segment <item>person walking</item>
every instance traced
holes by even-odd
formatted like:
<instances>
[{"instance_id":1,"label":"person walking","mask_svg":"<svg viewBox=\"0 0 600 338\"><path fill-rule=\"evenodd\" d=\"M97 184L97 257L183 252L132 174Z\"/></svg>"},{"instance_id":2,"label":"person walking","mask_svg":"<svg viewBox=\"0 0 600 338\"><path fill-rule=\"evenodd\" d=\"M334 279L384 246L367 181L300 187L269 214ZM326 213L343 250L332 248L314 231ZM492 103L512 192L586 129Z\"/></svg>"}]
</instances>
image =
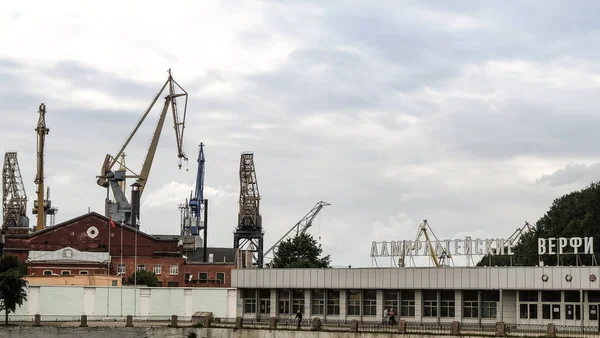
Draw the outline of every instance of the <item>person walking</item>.
<instances>
[{"instance_id":1,"label":"person walking","mask_svg":"<svg viewBox=\"0 0 600 338\"><path fill-rule=\"evenodd\" d=\"M388 317L389 315L388 308L386 308L384 309L383 318L384 316L383 320L383 324L389 323L389 317Z\"/></svg>"},{"instance_id":2,"label":"person walking","mask_svg":"<svg viewBox=\"0 0 600 338\"><path fill-rule=\"evenodd\" d=\"M297 329L300 329L301 327L302 317L302 313L299 309L296 314L295 319L297 319L298 320L297 325Z\"/></svg>"},{"instance_id":3,"label":"person walking","mask_svg":"<svg viewBox=\"0 0 600 338\"><path fill-rule=\"evenodd\" d=\"M388 314L389 318L389 325L395 325L396 321L395 320L395 314L392 307L391 309L390 307L390 310Z\"/></svg>"}]
</instances>

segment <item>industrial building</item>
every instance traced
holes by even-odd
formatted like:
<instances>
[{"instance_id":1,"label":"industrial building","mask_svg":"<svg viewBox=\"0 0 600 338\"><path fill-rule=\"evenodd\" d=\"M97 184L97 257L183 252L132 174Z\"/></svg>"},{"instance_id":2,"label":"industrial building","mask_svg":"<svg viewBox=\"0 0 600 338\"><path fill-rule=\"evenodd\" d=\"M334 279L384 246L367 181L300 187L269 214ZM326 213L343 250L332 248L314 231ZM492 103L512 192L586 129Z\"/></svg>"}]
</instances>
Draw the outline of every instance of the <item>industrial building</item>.
<instances>
[{"instance_id":1,"label":"industrial building","mask_svg":"<svg viewBox=\"0 0 600 338\"><path fill-rule=\"evenodd\" d=\"M554 324L580 326L598 326L600 318L598 314L600 303L600 266L558 267L504 267L363 268L323 269L237 269L232 271L232 287L238 288L237 299L237 315L248 318L265 317L287 317L300 310L306 318L319 318L331 320L343 320L382 321L384 308L392 308L398 316L397 320L403 319L410 322L447 322L458 321L466 323Z\"/></svg>"}]
</instances>

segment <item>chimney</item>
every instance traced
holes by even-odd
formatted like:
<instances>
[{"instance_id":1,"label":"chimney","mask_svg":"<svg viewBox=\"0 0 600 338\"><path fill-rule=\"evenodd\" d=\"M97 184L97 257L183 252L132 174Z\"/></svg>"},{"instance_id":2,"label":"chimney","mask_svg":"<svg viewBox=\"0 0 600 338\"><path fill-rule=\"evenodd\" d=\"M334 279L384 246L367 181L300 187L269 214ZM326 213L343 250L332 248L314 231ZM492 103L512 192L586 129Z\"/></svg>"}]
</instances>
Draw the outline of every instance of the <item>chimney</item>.
<instances>
[{"instance_id":1,"label":"chimney","mask_svg":"<svg viewBox=\"0 0 600 338\"><path fill-rule=\"evenodd\" d=\"M141 195L140 188L141 186L137 181L131 185L132 190L131 191L131 216L130 225L139 229L139 225L137 221L140 215L140 203Z\"/></svg>"}]
</instances>

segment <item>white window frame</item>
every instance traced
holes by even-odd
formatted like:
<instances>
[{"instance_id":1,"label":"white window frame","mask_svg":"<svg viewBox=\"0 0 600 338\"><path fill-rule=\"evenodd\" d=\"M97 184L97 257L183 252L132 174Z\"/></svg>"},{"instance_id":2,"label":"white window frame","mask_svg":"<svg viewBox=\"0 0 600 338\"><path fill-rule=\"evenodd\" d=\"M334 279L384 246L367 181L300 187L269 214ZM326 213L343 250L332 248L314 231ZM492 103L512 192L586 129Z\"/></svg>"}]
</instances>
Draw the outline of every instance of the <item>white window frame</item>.
<instances>
[{"instance_id":1,"label":"white window frame","mask_svg":"<svg viewBox=\"0 0 600 338\"><path fill-rule=\"evenodd\" d=\"M71 275L71 271L69 270L61 270L61 276L69 276Z\"/></svg>"},{"instance_id":2,"label":"white window frame","mask_svg":"<svg viewBox=\"0 0 600 338\"><path fill-rule=\"evenodd\" d=\"M219 274L222 274L223 276L223 282L219 285L222 285L226 283L226 276L225 272L217 272L216 275L216 279L218 284L219 276Z\"/></svg>"},{"instance_id":3,"label":"white window frame","mask_svg":"<svg viewBox=\"0 0 600 338\"><path fill-rule=\"evenodd\" d=\"M154 264L153 269L154 274L156 275L160 275L162 272L162 265L160 264Z\"/></svg>"},{"instance_id":4,"label":"white window frame","mask_svg":"<svg viewBox=\"0 0 600 338\"><path fill-rule=\"evenodd\" d=\"M138 272L147 270L146 269L146 265L144 264L138 264L136 270Z\"/></svg>"},{"instance_id":5,"label":"white window frame","mask_svg":"<svg viewBox=\"0 0 600 338\"><path fill-rule=\"evenodd\" d=\"M126 272L126 265L124 264L118 264L117 267L117 273L125 274Z\"/></svg>"},{"instance_id":6,"label":"white window frame","mask_svg":"<svg viewBox=\"0 0 600 338\"><path fill-rule=\"evenodd\" d=\"M178 275L179 271L179 266L177 264L174 264L170 265L169 271L170 275Z\"/></svg>"},{"instance_id":7,"label":"white window frame","mask_svg":"<svg viewBox=\"0 0 600 338\"><path fill-rule=\"evenodd\" d=\"M51 275L53 274L53 270L43 270L43 275L46 276ZM49 272L49 274L46 274L46 272Z\"/></svg>"},{"instance_id":8,"label":"white window frame","mask_svg":"<svg viewBox=\"0 0 600 338\"><path fill-rule=\"evenodd\" d=\"M89 274L87 270L81 270L80 272L79 270L79 275L87 275Z\"/></svg>"}]
</instances>

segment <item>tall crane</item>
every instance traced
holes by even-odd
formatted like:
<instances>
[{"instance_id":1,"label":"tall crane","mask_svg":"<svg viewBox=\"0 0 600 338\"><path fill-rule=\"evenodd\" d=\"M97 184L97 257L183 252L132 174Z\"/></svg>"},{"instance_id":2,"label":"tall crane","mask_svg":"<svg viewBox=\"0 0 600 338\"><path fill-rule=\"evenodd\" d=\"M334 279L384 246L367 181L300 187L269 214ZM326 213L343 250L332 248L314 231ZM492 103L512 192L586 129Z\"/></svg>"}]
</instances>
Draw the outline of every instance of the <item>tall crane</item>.
<instances>
[{"instance_id":1,"label":"tall crane","mask_svg":"<svg viewBox=\"0 0 600 338\"><path fill-rule=\"evenodd\" d=\"M323 207L332 205L327 202L319 201L306 215L286 232L272 247L267 250L264 254L265 259L272 260L272 257L268 256L271 252L275 255L280 244L282 242L287 238L295 231L295 236L305 233L312 225L313 220L314 220Z\"/></svg>"},{"instance_id":2,"label":"tall crane","mask_svg":"<svg viewBox=\"0 0 600 338\"><path fill-rule=\"evenodd\" d=\"M238 222L234 235L234 248L251 253L252 257L252 266L259 268L263 268L263 243L264 233L262 229L262 218L260 214L260 197L252 152L242 152L240 160L240 167L239 171L240 183L240 192L239 205Z\"/></svg>"},{"instance_id":3,"label":"tall crane","mask_svg":"<svg viewBox=\"0 0 600 338\"><path fill-rule=\"evenodd\" d=\"M39 107L39 116L37 126L35 130L37 134L37 169L35 181L34 181L37 186L37 198L34 202L32 212L37 215L37 220L35 230L39 231L44 229L46 225L46 215L51 207L50 201L44 199L44 158L45 136L49 134L49 128L47 128L45 119L46 109L45 104L41 103Z\"/></svg>"},{"instance_id":4,"label":"tall crane","mask_svg":"<svg viewBox=\"0 0 600 338\"><path fill-rule=\"evenodd\" d=\"M27 216L27 198L17 158L17 152L6 152L4 158L2 182L2 195L3 211L2 228L5 229L11 227L29 227L29 220Z\"/></svg>"},{"instance_id":5,"label":"tall crane","mask_svg":"<svg viewBox=\"0 0 600 338\"><path fill-rule=\"evenodd\" d=\"M167 113L170 107L172 112L179 160L179 170L182 166L182 160L188 161L183 149L183 139L187 109L188 93L174 80L170 69L168 69L168 78L147 109L123 145L114 157L107 153L96 184L108 189L105 205L105 215L139 228L139 205L141 197L147 182ZM165 97L165 101L150 143L148 151L139 174L129 168L120 159L127 146L167 86L168 86L168 93ZM132 203L130 204L120 183L127 178L132 178L136 180L132 187ZM179 114L177 98L184 97L183 114ZM109 200L109 194L112 189L114 201ZM117 163L121 168L115 169Z\"/></svg>"},{"instance_id":6,"label":"tall crane","mask_svg":"<svg viewBox=\"0 0 600 338\"><path fill-rule=\"evenodd\" d=\"M190 197L189 205L191 210L191 225L184 235L199 235L199 231L203 230L204 226L201 222L201 216L204 204L204 175L205 159L203 150L204 144L200 143L199 147L198 164L197 176L196 180L196 184L193 196Z\"/></svg>"}]
</instances>

